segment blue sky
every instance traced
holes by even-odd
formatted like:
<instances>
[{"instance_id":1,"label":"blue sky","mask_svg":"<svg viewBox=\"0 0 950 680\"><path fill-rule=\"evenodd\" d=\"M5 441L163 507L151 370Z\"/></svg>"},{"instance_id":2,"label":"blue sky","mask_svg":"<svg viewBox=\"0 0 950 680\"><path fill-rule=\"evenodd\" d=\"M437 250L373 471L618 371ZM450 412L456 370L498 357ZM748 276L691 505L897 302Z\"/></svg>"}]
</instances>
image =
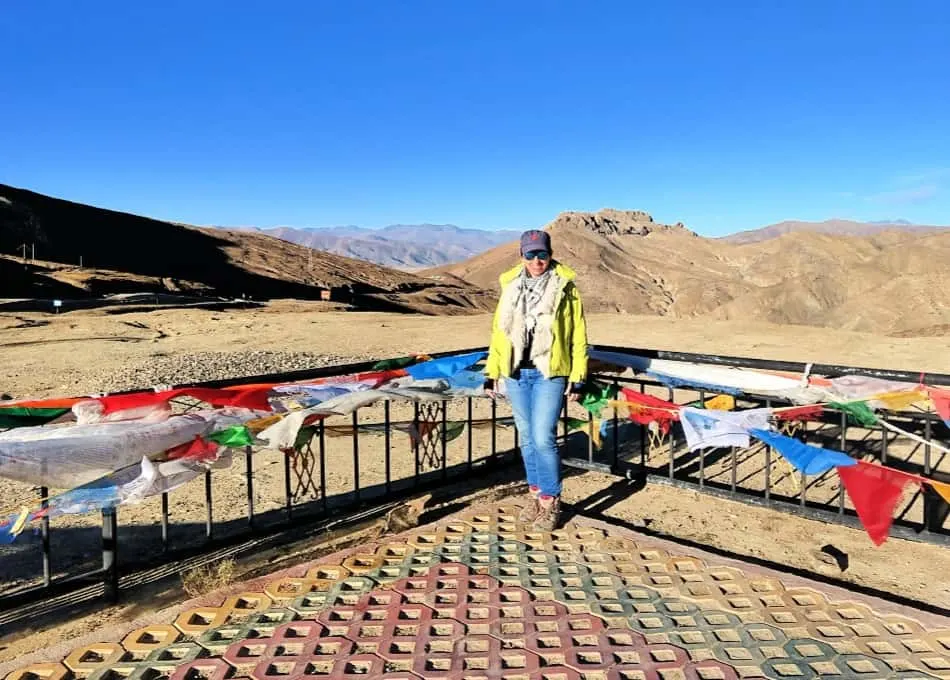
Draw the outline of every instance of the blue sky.
<instances>
[{"instance_id":1,"label":"blue sky","mask_svg":"<svg viewBox=\"0 0 950 680\"><path fill-rule=\"evenodd\" d=\"M69 3L58 0L7 0L0 21L0 181L91 204L197 224L314 226L436 222L491 228L526 228L544 224L563 210L644 209L663 222L681 221L704 235L720 234L786 219L901 218L924 223L950 224L950 1L821 0L720 2L368 0L289 2L182 1Z\"/></svg>"}]
</instances>

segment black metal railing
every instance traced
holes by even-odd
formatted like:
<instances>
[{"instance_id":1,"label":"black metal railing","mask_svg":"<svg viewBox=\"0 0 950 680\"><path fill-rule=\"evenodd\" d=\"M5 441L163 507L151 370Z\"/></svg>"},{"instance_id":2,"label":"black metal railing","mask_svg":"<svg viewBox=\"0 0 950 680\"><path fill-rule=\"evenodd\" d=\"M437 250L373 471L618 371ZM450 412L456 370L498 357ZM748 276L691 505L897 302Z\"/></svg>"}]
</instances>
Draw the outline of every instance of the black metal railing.
<instances>
[{"instance_id":1,"label":"black metal railing","mask_svg":"<svg viewBox=\"0 0 950 680\"><path fill-rule=\"evenodd\" d=\"M295 451L283 452L249 447L234 453L235 463L225 470L207 470L201 479L137 505L103 509L102 513L41 518L35 531L24 532L12 545L0 546L0 626L5 622L4 612L33 602L85 590L115 600L124 586L141 582L143 571L163 565L180 564L194 557L302 527L317 527L359 511L366 517L378 515L402 499L453 480L480 480L472 472L513 462L513 420L504 404L467 397L426 401L387 400L354 410L351 415L319 421L308 428L306 440ZM372 371L376 361L284 373L253 376L200 383L201 387L222 387L251 383L306 381ZM450 439L450 423L466 433ZM44 506L50 490L41 487L37 490ZM433 359L458 352L432 354ZM399 445L399 432L405 435L404 445Z\"/></svg>"},{"instance_id":2,"label":"black metal railing","mask_svg":"<svg viewBox=\"0 0 950 680\"><path fill-rule=\"evenodd\" d=\"M565 465L608 472L640 481L686 488L733 500L766 507L814 519L858 528L862 527L834 470L812 477L796 471L768 446L753 441L749 449L703 449L690 452L678 428L671 429L668 436L651 441L647 427L619 419L614 411L601 449L596 450L590 438L566 449ZM869 428L851 424L845 413L826 411L820 418L799 424L792 434L803 441L844 451L855 458L882 463L908 473L950 483L950 454L934 455L935 432L945 427L937 415L929 412L884 412L884 419L918 438L911 438L880 427ZM859 375L914 384L950 385L950 375L823 364L815 364L603 346L595 349L644 358L746 368L820 376ZM900 502L891 534L905 539L950 545L950 505L927 484ZM607 373L593 377L618 387L628 385L678 404L704 401L720 393L708 389L670 388L654 380ZM743 394L737 401L736 408L784 406L789 402Z\"/></svg>"},{"instance_id":3,"label":"black metal railing","mask_svg":"<svg viewBox=\"0 0 950 680\"><path fill-rule=\"evenodd\" d=\"M377 517L404 497L457 480L490 485L492 480L481 472L517 462L518 439L506 401L468 398L427 401L385 401L358 409L347 417L321 421L311 426L306 441L292 453L247 447L230 468L207 471L202 479L134 506L106 509L99 515L43 517L37 530L0 549L0 626L8 611L55 597L70 597L81 591L115 600L122 589L141 583L152 569L180 569L184 563L239 546L258 545L291 532L318 531L343 517ZM604 439L598 449L583 431L570 432L565 418L560 437L565 465L694 490L830 522L860 526L833 472L812 478L792 471L777 454L761 444L747 449L689 451L675 428L665 439L651 437L648 429L609 413ZM900 469L950 483L950 459L932 452L935 428L944 426L931 413L887 414L905 430L919 435L923 445L887 431L853 426L840 414L830 412L797 432L798 437L841 449L856 457L877 459ZM950 543L947 504L936 494L924 490L901 503L893 533L905 539ZM595 348L642 357L802 373L806 364L614 347ZM208 382L200 386L221 387L250 383L305 381L373 370L374 361L316 369ZM605 373L593 377L616 386L630 385L678 404L707 399L713 391L666 387L650 379ZM861 375L950 386L950 376L813 364L814 375ZM768 406L778 402L743 394L736 407ZM455 424L464 428L464 435L449 436ZM37 490L45 500L48 489ZM436 357L478 349L432 355ZM574 405L575 417L584 413Z\"/></svg>"}]
</instances>

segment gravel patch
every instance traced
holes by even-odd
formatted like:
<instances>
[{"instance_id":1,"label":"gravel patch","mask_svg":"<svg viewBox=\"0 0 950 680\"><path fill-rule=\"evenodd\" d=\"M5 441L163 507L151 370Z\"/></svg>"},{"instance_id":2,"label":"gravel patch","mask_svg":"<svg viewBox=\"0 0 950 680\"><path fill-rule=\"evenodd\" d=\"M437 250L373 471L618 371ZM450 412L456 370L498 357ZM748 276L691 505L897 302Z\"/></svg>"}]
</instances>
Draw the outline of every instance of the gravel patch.
<instances>
[{"instance_id":1,"label":"gravel patch","mask_svg":"<svg viewBox=\"0 0 950 680\"><path fill-rule=\"evenodd\" d=\"M365 361L368 357L300 352L288 352L254 350L239 352L207 352L178 355L157 354L145 362L129 365L97 377L94 382L94 392L112 392L163 385L176 385L307 369Z\"/></svg>"}]
</instances>

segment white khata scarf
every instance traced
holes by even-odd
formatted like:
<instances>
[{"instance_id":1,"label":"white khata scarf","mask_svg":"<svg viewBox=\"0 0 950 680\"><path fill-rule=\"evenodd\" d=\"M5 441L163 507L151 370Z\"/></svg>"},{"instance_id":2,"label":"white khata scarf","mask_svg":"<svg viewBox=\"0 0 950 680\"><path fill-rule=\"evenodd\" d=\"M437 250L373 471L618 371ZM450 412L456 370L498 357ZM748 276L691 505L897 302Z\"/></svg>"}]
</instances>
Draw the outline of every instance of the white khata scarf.
<instances>
[{"instance_id":1,"label":"white khata scarf","mask_svg":"<svg viewBox=\"0 0 950 680\"><path fill-rule=\"evenodd\" d=\"M513 281L503 292L500 302L502 308L501 321L501 328L512 344L512 369L521 359L526 347L530 346L530 358L544 375L548 377L550 364L550 351L553 341L553 320L558 293L561 287L561 281L551 267L541 277L531 278L523 268L520 276Z\"/></svg>"}]
</instances>

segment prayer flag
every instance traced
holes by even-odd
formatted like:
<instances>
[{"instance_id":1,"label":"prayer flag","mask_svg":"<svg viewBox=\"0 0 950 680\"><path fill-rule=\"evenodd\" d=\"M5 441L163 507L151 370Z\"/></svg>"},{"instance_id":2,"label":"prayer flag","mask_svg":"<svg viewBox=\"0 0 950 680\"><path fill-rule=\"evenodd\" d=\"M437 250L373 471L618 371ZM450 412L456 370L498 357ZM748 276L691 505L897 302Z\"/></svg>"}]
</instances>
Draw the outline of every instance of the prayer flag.
<instances>
[{"instance_id":1,"label":"prayer flag","mask_svg":"<svg viewBox=\"0 0 950 680\"><path fill-rule=\"evenodd\" d=\"M794 420L798 421L813 420L820 418L823 413L824 409L821 405L808 405L792 408L779 408L774 410L773 417L778 420L783 420L787 421Z\"/></svg>"},{"instance_id":2,"label":"prayer flag","mask_svg":"<svg viewBox=\"0 0 950 680\"><path fill-rule=\"evenodd\" d=\"M621 392L625 400L629 413L629 419L642 425L648 425L654 421L664 435L669 432L672 421L679 419L679 405L651 395L627 388L622 388Z\"/></svg>"},{"instance_id":3,"label":"prayer flag","mask_svg":"<svg viewBox=\"0 0 950 680\"><path fill-rule=\"evenodd\" d=\"M838 473L862 524L875 545L881 545L887 539L893 520L893 513L907 483L920 481L917 477L886 467L859 461L856 466L838 467Z\"/></svg>"},{"instance_id":4,"label":"prayer flag","mask_svg":"<svg viewBox=\"0 0 950 680\"><path fill-rule=\"evenodd\" d=\"M15 407L0 407L0 428L13 428L43 425L56 419L68 412L68 408Z\"/></svg>"},{"instance_id":5,"label":"prayer flag","mask_svg":"<svg viewBox=\"0 0 950 680\"><path fill-rule=\"evenodd\" d=\"M942 482L938 482L933 480L928 480L929 483L936 492L948 503L950 503L950 484Z\"/></svg>"},{"instance_id":6,"label":"prayer flag","mask_svg":"<svg viewBox=\"0 0 950 680\"><path fill-rule=\"evenodd\" d=\"M806 444L796 439L766 430L752 429L750 434L776 450L784 457L798 470L810 475L821 474L834 467L843 467L857 465L856 461L843 452L827 449Z\"/></svg>"},{"instance_id":7,"label":"prayer flag","mask_svg":"<svg viewBox=\"0 0 950 680\"><path fill-rule=\"evenodd\" d=\"M243 425L235 425L217 432L214 432L206 436L206 440L228 447L240 447L253 444L253 438L247 427Z\"/></svg>"},{"instance_id":8,"label":"prayer flag","mask_svg":"<svg viewBox=\"0 0 950 680\"><path fill-rule=\"evenodd\" d=\"M877 408L882 408L895 411L906 409L926 397L925 393L919 390L896 391L879 394L869 398L869 402Z\"/></svg>"},{"instance_id":9,"label":"prayer flag","mask_svg":"<svg viewBox=\"0 0 950 680\"><path fill-rule=\"evenodd\" d=\"M878 423L877 417L866 402L858 401L856 402L830 402L829 406L837 409L847 414L850 421L854 424L866 427L872 427Z\"/></svg>"},{"instance_id":10,"label":"prayer flag","mask_svg":"<svg viewBox=\"0 0 950 680\"><path fill-rule=\"evenodd\" d=\"M602 410L606 406L608 401L614 399L617 395L618 390L616 385L612 384L606 385L595 381L588 384L580 399L580 405L594 416L599 417Z\"/></svg>"},{"instance_id":11,"label":"prayer flag","mask_svg":"<svg viewBox=\"0 0 950 680\"><path fill-rule=\"evenodd\" d=\"M746 449L749 445L749 429L768 429L771 409L766 408L737 411L714 411L683 406L680 411L680 421L687 439L687 445L691 451L702 448L738 447Z\"/></svg>"},{"instance_id":12,"label":"prayer flag","mask_svg":"<svg viewBox=\"0 0 950 680\"><path fill-rule=\"evenodd\" d=\"M928 388L929 395L939 416L950 429L950 390L944 390L933 388Z\"/></svg>"},{"instance_id":13,"label":"prayer flag","mask_svg":"<svg viewBox=\"0 0 950 680\"><path fill-rule=\"evenodd\" d=\"M463 370L467 369L476 364L487 356L486 352L479 351L465 354L448 356L419 363L406 367L405 372L415 380L421 380L443 378L448 378Z\"/></svg>"},{"instance_id":14,"label":"prayer flag","mask_svg":"<svg viewBox=\"0 0 950 680\"><path fill-rule=\"evenodd\" d=\"M419 362L421 357L413 356L402 357L382 360L373 365L372 370L376 371L380 371L405 368Z\"/></svg>"},{"instance_id":15,"label":"prayer flag","mask_svg":"<svg viewBox=\"0 0 950 680\"><path fill-rule=\"evenodd\" d=\"M194 440L170 449L167 453L168 460L173 460L185 458L198 461L207 460L212 460L218 456L218 444L212 441L208 441L197 435Z\"/></svg>"}]
</instances>

